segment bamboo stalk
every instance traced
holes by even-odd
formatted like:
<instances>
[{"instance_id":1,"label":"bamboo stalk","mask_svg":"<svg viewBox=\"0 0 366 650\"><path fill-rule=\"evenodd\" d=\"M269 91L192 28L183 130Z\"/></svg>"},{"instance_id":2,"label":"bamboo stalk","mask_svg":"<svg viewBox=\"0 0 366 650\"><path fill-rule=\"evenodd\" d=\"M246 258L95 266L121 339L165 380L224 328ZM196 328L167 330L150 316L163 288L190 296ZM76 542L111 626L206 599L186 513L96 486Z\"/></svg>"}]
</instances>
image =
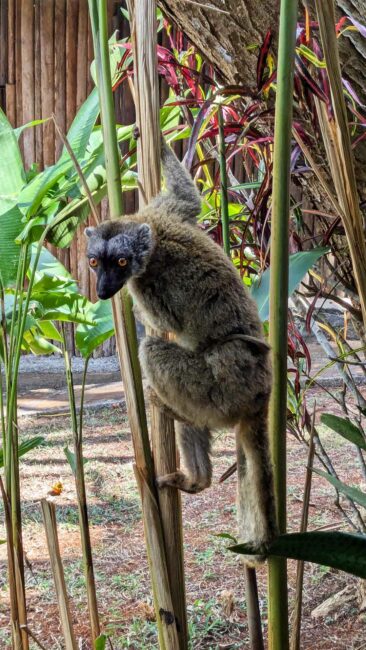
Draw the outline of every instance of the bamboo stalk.
<instances>
[{"instance_id":1,"label":"bamboo stalk","mask_svg":"<svg viewBox=\"0 0 366 650\"><path fill-rule=\"evenodd\" d=\"M314 405L310 436L308 454L305 482L304 494L300 532L306 532L308 523L308 518L310 499L313 463L315 448L314 440L315 428L316 401ZM305 565L304 561L298 561L297 565L296 586L294 617L290 645L291 650L301 650L300 642L303 586L304 567Z\"/></svg>"},{"instance_id":2,"label":"bamboo stalk","mask_svg":"<svg viewBox=\"0 0 366 650\"><path fill-rule=\"evenodd\" d=\"M315 0L321 37L331 91L332 105L334 118L329 119L325 111L323 104L317 103L319 121L338 201L342 209L342 219L345 230L350 253L355 280L361 305L364 325L366 328L366 248L363 219L360 211L356 180L354 160L349 130L347 111L344 96L335 26L334 0Z\"/></svg>"},{"instance_id":3,"label":"bamboo stalk","mask_svg":"<svg viewBox=\"0 0 366 650\"><path fill-rule=\"evenodd\" d=\"M77 650L77 645L73 630L68 598L65 581L63 568L59 545L57 527L55 505L45 499L41 499L41 505L51 565L59 609L62 630L65 642L66 650Z\"/></svg>"},{"instance_id":4,"label":"bamboo stalk","mask_svg":"<svg viewBox=\"0 0 366 650\"><path fill-rule=\"evenodd\" d=\"M75 460L75 480L77 496L79 522L82 550L84 574L86 583L87 596L91 633L93 644L100 634L100 626L96 590L90 533L86 493L83 454L82 434L83 414L84 397L86 377L89 357L85 360L81 393L81 398L79 422L77 418L76 405L73 376L69 354L67 350L65 329L62 324L62 344L71 417L74 448Z\"/></svg>"},{"instance_id":5,"label":"bamboo stalk","mask_svg":"<svg viewBox=\"0 0 366 650\"><path fill-rule=\"evenodd\" d=\"M247 614L250 644L251 650L264 650L263 638L257 584L256 572L255 568L250 567L244 563L245 588L246 594ZM230 241L227 178L224 127L222 107L221 104L218 108L219 138L220 176L221 196L221 217L223 240L223 248L230 259ZM240 462L239 457L241 453L241 446L237 437L237 451L238 455L237 464Z\"/></svg>"},{"instance_id":6,"label":"bamboo stalk","mask_svg":"<svg viewBox=\"0 0 366 650\"><path fill-rule=\"evenodd\" d=\"M281 0L280 16L275 121L273 182L271 251L270 300L270 341L273 357L273 390L270 404L269 423L269 431L273 464L277 522L280 533L286 533L286 430L287 408L287 338L289 226L291 136L293 97L293 74L298 4L296 0ZM285 558L270 557L268 561L269 578L268 583L269 612L268 623L269 645L270 650L287 650L289 646L288 616L287 567Z\"/></svg>"},{"instance_id":7,"label":"bamboo stalk","mask_svg":"<svg viewBox=\"0 0 366 650\"><path fill-rule=\"evenodd\" d=\"M140 186L139 197L140 205L150 201L160 191L160 163L161 141L159 101L159 83L157 71L157 55L156 4L154 0L129 2L130 14L133 18L132 37L134 56L134 97L136 113L136 122L139 132L137 143L137 157ZM182 650L188 646L188 637L185 594L183 540L181 509L181 498L179 492L171 488L167 488L158 493L170 586L174 612L178 625L179 646ZM174 421L163 414L156 406L151 405L151 435L156 475L168 474L176 470L177 458L174 427ZM155 335L151 329L147 328L147 335Z\"/></svg>"},{"instance_id":8,"label":"bamboo stalk","mask_svg":"<svg viewBox=\"0 0 366 650\"><path fill-rule=\"evenodd\" d=\"M144 518L144 525L150 568L160 647L165 650L174 650L179 648L177 625L173 609L168 576L161 520L154 484L153 466L148 434L140 368L137 353L137 340L131 300L125 290L114 298L112 302L115 323L116 339L135 453L136 467L142 499ZM99 92L108 184L108 193L111 218L119 217L122 213L122 197L119 162L119 155L116 135L113 100L110 75L106 4L105 0L89 0L89 9L92 27L98 86Z\"/></svg>"}]
</instances>

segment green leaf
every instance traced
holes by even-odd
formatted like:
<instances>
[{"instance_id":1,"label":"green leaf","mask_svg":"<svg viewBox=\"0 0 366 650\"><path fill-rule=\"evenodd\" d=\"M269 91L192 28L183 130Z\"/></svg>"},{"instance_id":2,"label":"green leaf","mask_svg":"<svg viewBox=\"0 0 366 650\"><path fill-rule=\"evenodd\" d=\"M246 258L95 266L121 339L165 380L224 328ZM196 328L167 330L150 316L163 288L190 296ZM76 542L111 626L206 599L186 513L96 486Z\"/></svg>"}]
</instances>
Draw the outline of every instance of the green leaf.
<instances>
[{"instance_id":1,"label":"green leaf","mask_svg":"<svg viewBox=\"0 0 366 650\"><path fill-rule=\"evenodd\" d=\"M71 275L58 259L45 247L43 247L40 254L37 267L37 273L40 274L58 278L62 280L71 280L74 282L74 290L77 291L77 286ZM33 244L31 248L32 260L32 265L33 265L37 251L37 245ZM69 290L72 290L71 285L69 285ZM38 276L36 280L40 279Z\"/></svg>"},{"instance_id":2,"label":"green leaf","mask_svg":"<svg viewBox=\"0 0 366 650\"><path fill-rule=\"evenodd\" d=\"M350 573L361 578L366 578L366 535L351 533L317 531L312 532L288 534L279 536L272 544L266 554L289 558L297 560L313 562L317 564L324 565ZM228 548L233 552L247 555L258 554L261 550L248 544L241 544Z\"/></svg>"},{"instance_id":3,"label":"green leaf","mask_svg":"<svg viewBox=\"0 0 366 650\"><path fill-rule=\"evenodd\" d=\"M94 649L97 650L105 650L106 647L107 637L105 634L101 634L97 639L95 639L94 645Z\"/></svg>"},{"instance_id":4,"label":"green leaf","mask_svg":"<svg viewBox=\"0 0 366 650\"><path fill-rule=\"evenodd\" d=\"M79 160L84 156L89 140L91 134L97 118L99 114L99 101L97 88L95 87L78 111L67 134L67 138L70 145L76 158ZM68 159L69 155L64 147L60 160L61 161Z\"/></svg>"},{"instance_id":5,"label":"green leaf","mask_svg":"<svg viewBox=\"0 0 366 650\"><path fill-rule=\"evenodd\" d=\"M8 210L4 210L0 215L0 274L3 287L7 288L15 284L21 248L15 241L24 225L21 223L22 215L17 205L12 205ZM0 200L0 206L4 206L4 202Z\"/></svg>"},{"instance_id":6,"label":"green leaf","mask_svg":"<svg viewBox=\"0 0 366 650\"><path fill-rule=\"evenodd\" d=\"M313 469L313 472L324 478L336 488L340 492L348 497L366 509L366 494L360 490L356 488L349 486L326 472L318 469Z\"/></svg>"},{"instance_id":7,"label":"green leaf","mask_svg":"<svg viewBox=\"0 0 366 650\"><path fill-rule=\"evenodd\" d=\"M19 147L15 133L5 115L0 108L0 149L1 153L0 158L0 199L1 213L3 210L1 204L3 200L8 201L15 201L25 182L25 174Z\"/></svg>"},{"instance_id":8,"label":"green leaf","mask_svg":"<svg viewBox=\"0 0 366 650\"><path fill-rule=\"evenodd\" d=\"M76 476L77 468L76 461L76 457L75 453L70 450L68 446L64 446L64 452L68 462L74 475L75 476ZM88 459L83 458L82 462L83 462L84 467L88 461Z\"/></svg>"},{"instance_id":9,"label":"green leaf","mask_svg":"<svg viewBox=\"0 0 366 650\"><path fill-rule=\"evenodd\" d=\"M107 301L100 301L90 306L87 312L87 316L95 322L94 326L80 325L77 328L75 338L76 347L81 353L83 357L87 357L100 345L114 334L114 325L111 304L109 300Z\"/></svg>"},{"instance_id":10,"label":"green leaf","mask_svg":"<svg viewBox=\"0 0 366 650\"><path fill-rule=\"evenodd\" d=\"M3 286L7 287L14 283L16 275L20 251L20 247L14 241L22 229L21 219L22 215L16 204L18 196L25 183L25 174L18 144L15 133L2 110L0 109L0 222L0 274Z\"/></svg>"},{"instance_id":11,"label":"green leaf","mask_svg":"<svg viewBox=\"0 0 366 650\"><path fill-rule=\"evenodd\" d=\"M37 436L21 442L18 447L18 456L20 457L24 455L33 449L40 446L44 444L45 438L41 436ZM0 448L0 468L4 467L4 463L3 450L4 449Z\"/></svg>"},{"instance_id":12,"label":"green leaf","mask_svg":"<svg viewBox=\"0 0 366 650\"><path fill-rule=\"evenodd\" d=\"M288 295L290 296L309 270L317 261L321 256L329 252L329 248L315 248L309 251L301 252L290 255L289 260L289 288ZM257 303L260 317L263 322L269 318L269 296L270 274L270 269L267 269L260 277L254 281L251 290L251 295Z\"/></svg>"},{"instance_id":13,"label":"green leaf","mask_svg":"<svg viewBox=\"0 0 366 650\"><path fill-rule=\"evenodd\" d=\"M362 432L358 427L347 419L331 414L325 413L321 415L321 422L324 424L347 440L351 442L360 448L366 451L366 442Z\"/></svg>"},{"instance_id":14,"label":"green leaf","mask_svg":"<svg viewBox=\"0 0 366 650\"><path fill-rule=\"evenodd\" d=\"M237 543L237 539L231 535L227 533L218 533L220 534L216 534L213 536L220 538L229 540L235 543L235 544Z\"/></svg>"}]
</instances>

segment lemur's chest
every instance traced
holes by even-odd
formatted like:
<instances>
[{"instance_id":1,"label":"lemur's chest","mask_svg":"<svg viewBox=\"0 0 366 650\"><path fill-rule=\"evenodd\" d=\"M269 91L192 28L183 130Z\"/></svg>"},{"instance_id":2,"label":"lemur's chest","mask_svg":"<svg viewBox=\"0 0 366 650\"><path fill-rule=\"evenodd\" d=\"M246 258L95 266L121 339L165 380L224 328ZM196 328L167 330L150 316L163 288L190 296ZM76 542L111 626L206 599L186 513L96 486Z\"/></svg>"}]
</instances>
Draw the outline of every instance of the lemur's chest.
<instances>
[{"instance_id":1,"label":"lemur's chest","mask_svg":"<svg viewBox=\"0 0 366 650\"><path fill-rule=\"evenodd\" d=\"M150 325L161 330L167 330L178 333L184 328L184 313L180 306L171 294L168 287L162 282L157 283L142 281L138 277L129 282L129 288L135 303L138 307L138 310L144 314L146 319Z\"/></svg>"}]
</instances>

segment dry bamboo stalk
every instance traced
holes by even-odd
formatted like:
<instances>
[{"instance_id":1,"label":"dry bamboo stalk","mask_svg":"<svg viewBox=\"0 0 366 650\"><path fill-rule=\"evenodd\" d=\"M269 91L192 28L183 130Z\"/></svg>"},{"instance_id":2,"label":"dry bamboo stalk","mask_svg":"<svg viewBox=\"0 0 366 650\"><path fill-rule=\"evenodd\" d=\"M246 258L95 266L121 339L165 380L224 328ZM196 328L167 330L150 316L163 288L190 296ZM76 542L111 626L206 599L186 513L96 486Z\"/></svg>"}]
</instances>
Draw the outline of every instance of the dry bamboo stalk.
<instances>
[{"instance_id":1,"label":"dry bamboo stalk","mask_svg":"<svg viewBox=\"0 0 366 650\"><path fill-rule=\"evenodd\" d=\"M22 87L22 119L24 123L34 120L35 116L34 104L35 102L35 77L34 36L34 30L33 25L34 13L33 0L23 0L22 4L21 13L20 33L21 51ZM35 130L32 128L25 130L22 136L23 140L24 163L26 167L30 167L35 159Z\"/></svg>"},{"instance_id":2,"label":"dry bamboo stalk","mask_svg":"<svg viewBox=\"0 0 366 650\"><path fill-rule=\"evenodd\" d=\"M300 532L306 532L308 523L308 518L310 498L313 462L315 449L314 440L316 407L316 403L314 403L313 415L312 420L309 444L307 464L305 483L303 505L301 522L300 527ZM304 566L304 561L298 561L297 566L295 603L293 624L290 645L291 650L300 650L301 619L302 607L303 586Z\"/></svg>"},{"instance_id":3,"label":"dry bamboo stalk","mask_svg":"<svg viewBox=\"0 0 366 650\"><path fill-rule=\"evenodd\" d=\"M318 113L320 126L339 203L344 214L342 219L346 234L362 311L364 326L366 326L366 246L363 228L363 221L359 206L359 200L356 181L354 161L349 130L347 112L343 90L337 40L335 30L334 0L316 0L316 5L321 37L331 91L334 119L329 119L323 103L317 102Z\"/></svg>"},{"instance_id":4,"label":"dry bamboo stalk","mask_svg":"<svg viewBox=\"0 0 366 650\"><path fill-rule=\"evenodd\" d=\"M54 3L47 0L40 1L40 18L42 62L41 73L41 90L42 118L49 118L54 110L54 62L55 58L54 35ZM44 166L53 165L55 158L54 144L55 140L54 127L52 120L48 120L42 127L43 135L43 148Z\"/></svg>"},{"instance_id":5,"label":"dry bamboo stalk","mask_svg":"<svg viewBox=\"0 0 366 650\"><path fill-rule=\"evenodd\" d=\"M136 121L139 131L139 137L137 143L137 153L139 178L145 197L140 194L140 204L146 196L148 201L160 191L160 163L161 139L159 113L159 89L156 52L157 41L156 36L156 6L154 1L135 0L134 9L130 1L130 15L134 15L133 35L134 57L134 77ZM180 495L177 490L166 488L158 494L163 527L169 577L174 611L179 624L179 639L181 648L186 648L188 643L185 595L181 503ZM176 452L173 420L163 415L159 409L151 407L151 432L155 470L158 476L176 471ZM154 333L148 330L148 334Z\"/></svg>"},{"instance_id":6,"label":"dry bamboo stalk","mask_svg":"<svg viewBox=\"0 0 366 650\"><path fill-rule=\"evenodd\" d=\"M65 581L62 561L60 553L57 529L56 514L55 505L43 498L41 504L47 542L58 603L62 630L65 642L66 650L77 650L77 645L73 630Z\"/></svg>"}]
</instances>

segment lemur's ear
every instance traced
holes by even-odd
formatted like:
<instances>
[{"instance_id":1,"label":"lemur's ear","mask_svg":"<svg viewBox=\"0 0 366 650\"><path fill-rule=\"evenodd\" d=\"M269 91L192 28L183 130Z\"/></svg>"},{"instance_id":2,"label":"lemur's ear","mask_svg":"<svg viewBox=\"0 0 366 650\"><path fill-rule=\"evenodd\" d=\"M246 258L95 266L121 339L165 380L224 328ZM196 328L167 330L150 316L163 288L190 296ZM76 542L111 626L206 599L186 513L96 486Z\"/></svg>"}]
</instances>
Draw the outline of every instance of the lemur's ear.
<instances>
[{"instance_id":1,"label":"lemur's ear","mask_svg":"<svg viewBox=\"0 0 366 650\"><path fill-rule=\"evenodd\" d=\"M95 227L86 227L84 230L84 232L85 236L89 238L93 233L95 231Z\"/></svg>"},{"instance_id":2,"label":"lemur's ear","mask_svg":"<svg viewBox=\"0 0 366 650\"><path fill-rule=\"evenodd\" d=\"M146 254L151 247L152 234L150 225L145 223L139 226L136 233L135 242L135 246L136 252L142 254Z\"/></svg>"}]
</instances>

